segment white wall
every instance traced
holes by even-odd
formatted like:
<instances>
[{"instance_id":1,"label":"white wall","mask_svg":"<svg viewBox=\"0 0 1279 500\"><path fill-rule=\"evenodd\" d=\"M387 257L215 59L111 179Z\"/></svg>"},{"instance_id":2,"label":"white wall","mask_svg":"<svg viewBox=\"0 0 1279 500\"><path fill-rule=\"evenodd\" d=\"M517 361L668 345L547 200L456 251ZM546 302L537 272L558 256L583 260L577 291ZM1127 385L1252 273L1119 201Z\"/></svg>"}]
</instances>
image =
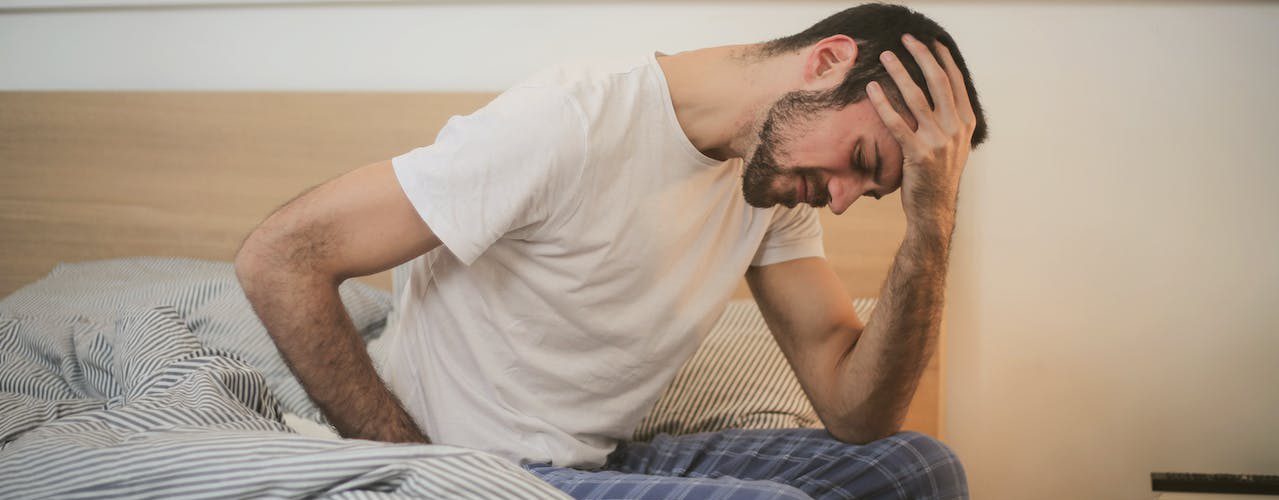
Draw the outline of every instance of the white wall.
<instances>
[{"instance_id":1,"label":"white wall","mask_svg":"<svg viewBox=\"0 0 1279 500\"><path fill-rule=\"evenodd\" d=\"M965 459L976 499L1150 499L1149 471L1279 472L1279 362L1279 203L1268 191L1279 188L1279 100L1272 91L1279 86L1279 6L1263 4L1062 4L946 2L912 4L949 26L966 53L992 121L992 142L974 154L966 177L951 278L945 426L949 440ZM527 2L517 4L337 6L105 11L0 15L0 89L498 90L543 65L565 58L687 48L768 38L796 31L846 3L718 2L589 5Z\"/></svg>"},{"instance_id":2,"label":"white wall","mask_svg":"<svg viewBox=\"0 0 1279 500\"><path fill-rule=\"evenodd\" d=\"M977 14L953 17L978 71L993 123L992 146L976 155L966 177L948 314L947 429L971 467L975 491L992 498L1149 498L1149 471L1279 473L1279 237L1279 202L1272 191L1279 186L1279 68L1279 8L1273 4L1240 6L1004 7L981 9L1003 21L985 25Z\"/></svg>"},{"instance_id":3,"label":"white wall","mask_svg":"<svg viewBox=\"0 0 1279 500\"><path fill-rule=\"evenodd\" d=\"M540 67L568 58L606 56L655 50L674 51L726 43L749 42L796 32L843 5L834 3L757 3L734 5L728 2L564 4L530 2L507 4L481 2L477 4L260 7L243 8L130 10L0 15L0 89L56 88L78 89L501 90Z\"/></svg>"}]
</instances>

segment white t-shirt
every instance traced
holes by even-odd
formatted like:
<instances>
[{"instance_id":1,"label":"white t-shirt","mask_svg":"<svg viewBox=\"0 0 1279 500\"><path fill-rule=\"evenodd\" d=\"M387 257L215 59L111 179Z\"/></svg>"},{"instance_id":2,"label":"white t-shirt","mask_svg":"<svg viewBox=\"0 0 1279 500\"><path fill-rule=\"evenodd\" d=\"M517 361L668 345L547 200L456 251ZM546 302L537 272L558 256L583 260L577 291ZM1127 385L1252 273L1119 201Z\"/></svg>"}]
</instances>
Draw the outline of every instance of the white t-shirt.
<instances>
[{"instance_id":1,"label":"white t-shirt","mask_svg":"<svg viewBox=\"0 0 1279 500\"><path fill-rule=\"evenodd\" d=\"M664 76L652 53L645 57L606 64L563 66L541 73L512 88L472 115L450 119L433 144L393 158L395 174L413 206L445 245L414 260L380 364L389 385L433 442L486 450L522 463L549 462L559 466L596 467L629 435L722 312L748 266L823 255L819 220L813 207L757 209L747 204L741 192L741 160L717 161L698 152L678 125Z\"/></svg>"}]
</instances>

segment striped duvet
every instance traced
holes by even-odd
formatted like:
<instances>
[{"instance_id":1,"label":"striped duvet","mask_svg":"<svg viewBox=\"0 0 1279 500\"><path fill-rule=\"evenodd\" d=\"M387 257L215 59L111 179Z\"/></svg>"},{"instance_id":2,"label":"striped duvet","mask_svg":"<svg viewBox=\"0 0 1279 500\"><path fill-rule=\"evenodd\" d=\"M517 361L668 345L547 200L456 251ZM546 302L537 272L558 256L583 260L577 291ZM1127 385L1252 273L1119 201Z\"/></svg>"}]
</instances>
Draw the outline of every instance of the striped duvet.
<instances>
[{"instance_id":1,"label":"striped duvet","mask_svg":"<svg viewBox=\"0 0 1279 500\"><path fill-rule=\"evenodd\" d=\"M138 258L58 266L48 277L0 300L0 498L210 497L493 498L564 498L563 494L508 461L477 451L438 445L402 445L300 436L281 422L282 410L313 418L319 415L278 358L259 322L243 313L248 309L229 264L179 259ZM357 325L370 338L379 334L389 301L386 293L351 282L342 288L343 300Z\"/></svg>"}]
</instances>

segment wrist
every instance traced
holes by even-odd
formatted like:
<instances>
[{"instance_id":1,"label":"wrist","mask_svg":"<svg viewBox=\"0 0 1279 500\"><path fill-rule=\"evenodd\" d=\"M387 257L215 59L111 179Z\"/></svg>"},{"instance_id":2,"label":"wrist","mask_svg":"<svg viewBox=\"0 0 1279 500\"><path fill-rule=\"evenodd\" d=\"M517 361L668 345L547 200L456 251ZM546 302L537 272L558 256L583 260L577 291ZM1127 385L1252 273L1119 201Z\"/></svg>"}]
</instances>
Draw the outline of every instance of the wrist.
<instances>
[{"instance_id":1,"label":"wrist","mask_svg":"<svg viewBox=\"0 0 1279 500\"><path fill-rule=\"evenodd\" d=\"M907 212L906 223L906 232L908 236L913 234L924 238L943 238L948 242L955 226L955 214L953 209L947 210L936 209L934 210L918 210L913 212Z\"/></svg>"},{"instance_id":2,"label":"wrist","mask_svg":"<svg viewBox=\"0 0 1279 500\"><path fill-rule=\"evenodd\" d=\"M944 230L953 228L958 198L958 187L932 179L926 182L915 182L908 188L903 183L903 204L908 226L917 226L925 230L934 228Z\"/></svg>"},{"instance_id":3,"label":"wrist","mask_svg":"<svg viewBox=\"0 0 1279 500\"><path fill-rule=\"evenodd\" d=\"M940 216L924 217L907 217L907 225L903 245L915 249L914 255L921 257L932 255L937 256L944 260L948 254L954 228L954 219L953 214L949 217Z\"/></svg>"}]
</instances>

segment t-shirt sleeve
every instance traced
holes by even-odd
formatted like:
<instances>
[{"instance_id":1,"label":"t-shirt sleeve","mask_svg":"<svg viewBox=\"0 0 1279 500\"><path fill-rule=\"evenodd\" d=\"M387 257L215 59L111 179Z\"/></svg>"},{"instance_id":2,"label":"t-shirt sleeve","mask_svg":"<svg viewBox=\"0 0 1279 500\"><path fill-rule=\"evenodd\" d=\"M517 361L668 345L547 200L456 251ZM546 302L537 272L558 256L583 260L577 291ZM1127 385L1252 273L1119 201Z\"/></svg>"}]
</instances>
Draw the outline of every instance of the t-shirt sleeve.
<instances>
[{"instance_id":1,"label":"t-shirt sleeve","mask_svg":"<svg viewBox=\"0 0 1279 500\"><path fill-rule=\"evenodd\" d=\"M509 234L531 232L553 215L554 209L568 205L565 198L577 195L576 183L580 180L585 154L585 125L579 108L564 91L553 87L523 87L512 88L472 115L451 117L432 145L418 148L392 159L393 168L400 185L417 212L450 252L468 266L500 238Z\"/></svg>"},{"instance_id":2,"label":"t-shirt sleeve","mask_svg":"<svg viewBox=\"0 0 1279 500\"><path fill-rule=\"evenodd\" d=\"M804 203L791 208L780 206L776 209L767 231L751 263L752 266L763 266L808 257L825 257L818 210Z\"/></svg>"}]
</instances>

